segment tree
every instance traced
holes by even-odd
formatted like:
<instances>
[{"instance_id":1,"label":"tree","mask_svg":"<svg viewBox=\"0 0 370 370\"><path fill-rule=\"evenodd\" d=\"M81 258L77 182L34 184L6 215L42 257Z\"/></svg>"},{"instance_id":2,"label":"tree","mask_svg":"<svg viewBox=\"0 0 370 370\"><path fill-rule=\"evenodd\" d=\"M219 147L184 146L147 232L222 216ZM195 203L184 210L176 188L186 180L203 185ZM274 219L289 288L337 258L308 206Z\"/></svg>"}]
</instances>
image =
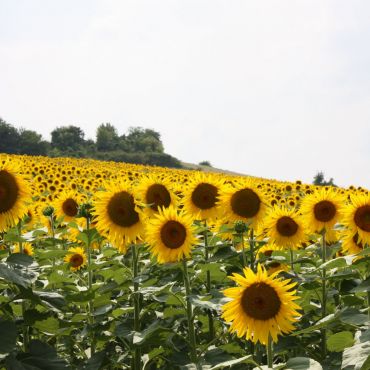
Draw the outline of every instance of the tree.
<instances>
[{"instance_id":1,"label":"tree","mask_svg":"<svg viewBox=\"0 0 370 370\"><path fill-rule=\"evenodd\" d=\"M163 153L164 151L163 145L160 139L160 134L152 129L144 129L141 127L130 127L129 132L125 139L130 152L152 152Z\"/></svg>"},{"instance_id":2,"label":"tree","mask_svg":"<svg viewBox=\"0 0 370 370\"><path fill-rule=\"evenodd\" d=\"M324 174L322 171L319 171L314 177L313 183L314 185L323 186L336 186L334 187L338 186L334 184L334 179L332 178L329 179L329 181L325 181Z\"/></svg>"},{"instance_id":3,"label":"tree","mask_svg":"<svg viewBox=\"0 0 370 370\"><path fill-rule=\"evenodd\" d=\"M82 129L76 126L69 126L59 127L53 130L51 134L52 139L51 142L52 147L62 151L70 152L71 151L79 151L83 147L85 143L84 138L84 133Z\"/></svg>"},{"instance_id":4,"label":"tree","mask_svg":"<svg viewBox=\"0 0 370 370\"><path fill-rule=\"evenodd\" d=\"M31 130L27 130L22 128L19 131L19 154L38 155L47 155L47 152L49 144L48 142L42 140L42 136L36 132Z\"/></svg>"},{"instance_id":5,"label":"tree","mask_svg":"<svg viewBox=\"0 0 370 370\"><path fill-rule=\"evenodd\" d=\"M97 150L100 151L112 151L116 149L119 143L119 137L117 133L117 131L115 127L109 123L105 123L107 124L101 124L97 129L96 142Z\"/></svg>"},{"instance_id":6,"label":"tree","mask_svg":"<svg viewBox=\"0 0 370 370\"><path fill-rule=\"evenodd\" d=\"M0 152L11 154L17 154L19 151L19 134L16 128L13 126L9 124L2 119L0 117Z\"/></svg>"}]
</instances>

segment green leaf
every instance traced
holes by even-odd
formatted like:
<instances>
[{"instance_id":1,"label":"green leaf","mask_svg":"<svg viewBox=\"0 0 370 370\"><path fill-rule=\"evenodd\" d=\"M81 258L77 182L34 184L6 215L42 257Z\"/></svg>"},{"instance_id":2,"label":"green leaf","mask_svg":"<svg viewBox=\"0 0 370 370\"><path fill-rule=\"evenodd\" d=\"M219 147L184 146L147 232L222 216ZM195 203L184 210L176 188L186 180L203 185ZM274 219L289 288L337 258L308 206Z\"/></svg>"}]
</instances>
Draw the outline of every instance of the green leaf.
<instances>
[{"instance_id":1,"label":"green leaf","mask_svg":"<svg viewBox=\"0 0 370 370\"><path fill-rule=\"evenodd\" d=\"M83 369L84 370L98 370L102 369L103 364L106 360L106 353L105 351L101 351L96 353L86 362L86 364Z\"/></svg>"},{"instance_id":2,"label":"green leaf","mask_svg":"<svg viewBox=\"0 0 370 370\"><path fill-rule=\"evenodd\" d=\"M287 361L286 366L286 370L321 370L323 369L319 362L316 361L312 359L304 357L294 357L296 358L291 358Z\"/></svg>"},{"instance_id":3,"label":"green leaf","mask_svg":"<svg viewBox=\"0 0 370 370\"><path fill-rule=\"evenodd\" d=\"M32 257L24 253L13 253L7 258L6 262L10 264L20 265L26 267L27 267L33 264L34 260Z\"/></svg>"},{"instance_id":4,"label":"green leaf","mask_svg":"<svg viewBox=\"0 0 370 370\"><path fill-rule=\"evenodd\" d=\"M95 292L93 291L85 290L87 291L82 291L78 293L72 294L67 294L66 297L67 302L87 302L95 298Z\"/></svg>"},{"instance_id":5,"label":"green leaf","mask_svg":"<svg viewBox=\"0 0 370 370\"><path fill-rule=\"evenodd\" d=\"M329 350L329 351L336 352L342 352L345 348L350 347L354 344L353 334L349 331L343 331L338 333L337 333L330 336L327 340L327 346Z\"/></svg>"},{"instance_id":6,"label":"green leaf","mask_svg":"<svg viewBox=\"0 0 370 370\"><path fill-rule=\"evenodd\" d=\"M16 344L17 334L17 329L15 323L11 321L0 321L0 353L7 353L11 352L14 348Z\"/></svg>"},{"instance_id":7,"label":"green leaf","mask_svg":"<svg viewBox=\"0 0 370 370\"><path fill-rule=\"evenodd\" d=\"M210 272L211 281L216 283L220 283L226 280L227 278L227 274L224 270L224 265L220 263L209 263L201 266L201 271L199 275L199 278L203 281L207 280L206 279L208 269Z\"/></svg>"},{"instance_id":8,"label":"green leaf","mask_svg":"<svg viewBox=\"0 0 370 370\"><path fill-rule=\"evenodd\" d=\"M362 282L357 286L352 289L351 292L355 293L358 292L369 292L370 290L370 277L368 278Z\"/></svg>"},{"instance_id":9,"label":"green leaf","mask_svg":"<svg viewBox=\"0 0 370 370\"><path fill-rule=\"evenodd\" d=\"M50 316L50 312L39 312L38 310L34 309L29 309L24 312L24 318L25 324L29 326L33 326L36 321L41 321L46 319Z\"/></svg>"},{"instance_id":10,"label":"green leaf","mask_svg":"<svg viewBox=\"0 0 370 370\"><path fill-rule=\"evenodd\" d=\"M59 322L56 318L52 317L49 317L48 319L41 321L39 321L35 322L34 327L41 331L42 332L49 335L52 335L57 333L59 328Z\"/></svg>"},{"instance_id":11,"label":"green leaf","mask_svg":"<svg viewBox=\"0 0 370 370\"><path fill-rule=\"evenodd\" d=\"M255 365L257 365L255 361L254 362L251 355L249 355L236 359L227 361L220 363L215 366L211 367L210 370L222 369L227 367L231 367L234 365L243 363L247 363Z\"/></svg>"},{"instance_id":12,"label":"green leaf","mask_svg":"<svg viewBox=\"0 0 370 370\"><path fill-rule=\"evenodd\" d=\"M16 284L26 288L30 285L32 281L31 280L32 275L30 275L22 276L22 275L18 269L11 269L5 265L0 265L0 278L2 278L8 282Z\"/></svg>"},{"instance_id":13,"label":"green leaf","mask_svg":"<svg viewBox=\"0 0 370 370\"><path fill-rule=\"evenodd\" d=\"M362 365L360 369L361 370L370 370L370 354Z\"/></svg>"},{"instance_id":14,"label":"green leaf","mask_svg":"<svg viewBox=\"0 0 370 370\"><path fill-rule=\"evenodd\" d=\"M336 319L336 316L333 314L331 314L316 322L316 324L312 325L309 327L292 333L291 336L296 336L298 335L310 333L316 330L326 327L332 322Z\"/></svg>"},{"instance_id":15,"label":"green leaf","mask_svg":"<svg viewBox=\"0 0 370 370\"><path fill-rule=\"evenodd\" d=\"M365 342L356 344L353 346L345 349L343 353L341 370L364 370L363 367L369 356L370 350L370 340Z\"/></svg>"},{"instance_id":16,"label":"green leaf","mask_svg":"<svg viewBox=\"0 0 370 370\"><path fill-rule=\"evenodd\" d=\"M348 324L352 325L359 326L366 324L369 320L367 315L363 314L358 310L354 308L349 308L347 307L343 309L343 310L340 314L340 320L345 323Z\"/></svg>"}]
</instances>

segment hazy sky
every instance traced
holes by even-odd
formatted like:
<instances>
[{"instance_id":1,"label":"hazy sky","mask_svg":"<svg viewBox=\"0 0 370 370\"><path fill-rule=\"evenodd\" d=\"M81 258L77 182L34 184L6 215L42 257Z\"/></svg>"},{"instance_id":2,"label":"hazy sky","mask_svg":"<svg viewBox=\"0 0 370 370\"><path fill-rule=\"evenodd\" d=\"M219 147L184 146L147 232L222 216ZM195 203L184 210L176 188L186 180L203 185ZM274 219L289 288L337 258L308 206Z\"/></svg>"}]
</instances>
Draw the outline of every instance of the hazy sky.
<instances>
[{"instance_id":1,"label":"hazy sky","mask_svg":"<svg viewBox=\"0 0 370 370\"><path fill-rule=\"evenodd\" d=\"M0 0L0 117L16 126L37 130L47 139L54 127L71 124L81 126L88 138L94 138L97 126L106 121L116 126L120 134L125 133L129 126L141 126L155 129L161 133L166 151L184 161L196 163L206 159L217 167L262 177L310 182L317 171L321 170L341 186L360 185L370 188L370 2L366 0L299 1L227 0L119 0L115 1L71 0Z\"/></svg>"}]
</instances>

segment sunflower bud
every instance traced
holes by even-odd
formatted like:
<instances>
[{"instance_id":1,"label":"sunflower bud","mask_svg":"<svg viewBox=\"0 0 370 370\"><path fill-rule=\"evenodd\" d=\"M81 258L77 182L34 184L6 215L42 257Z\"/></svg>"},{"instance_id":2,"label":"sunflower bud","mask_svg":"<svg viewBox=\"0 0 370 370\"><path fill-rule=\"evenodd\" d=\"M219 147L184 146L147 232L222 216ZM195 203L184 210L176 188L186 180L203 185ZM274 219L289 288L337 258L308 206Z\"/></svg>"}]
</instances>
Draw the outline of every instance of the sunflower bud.
<instances>
[{"instance_id":1,"label":"sunflower bud","mask_svg":"<svg viewBox=\"0 0 370 370\"><path fill-rule=\"evenodd\" d=\"M51 206L47 206L43 211L43 215L47 217L51 217L52 216L54 212L54 208Z\"/></svg>"},{"instance_id":2,"label":"sunflower bud","mask_svg":"<svg viewBox=\"0 0 370 370\"><path fill-rule=\"evenodd\" d=\"M87 218L91 219L92 217L91 211L93 207L92 204L88 203L84 203L80 205L79 208L78 212L77 217L82 217L87 219Z\"/></svg>"},{"instance_id":3,"label":"sunflower bud","mask_svg":"<svg viewBox=\"0 0 370 370\"><path fill-rule=\"evenodd\" d=\"M236 221L234 225L234 228L236 233L241 234L247 231L247 225L242 221Z\"/></svg>"}]
</instances>

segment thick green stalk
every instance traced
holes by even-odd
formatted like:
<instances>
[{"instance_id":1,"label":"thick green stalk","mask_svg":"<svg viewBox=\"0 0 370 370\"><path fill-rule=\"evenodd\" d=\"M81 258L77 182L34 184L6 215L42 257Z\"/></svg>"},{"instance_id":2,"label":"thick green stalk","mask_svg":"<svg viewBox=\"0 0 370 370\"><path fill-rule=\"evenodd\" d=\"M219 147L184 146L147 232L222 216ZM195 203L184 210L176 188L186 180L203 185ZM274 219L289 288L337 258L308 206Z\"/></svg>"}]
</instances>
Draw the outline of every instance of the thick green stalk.
<instances>
[{"instance_id":1,"label":"thick green stalk","mask_svg":"<svg viewBox=\"0 0 370 370\"><path fill-rule=\"evenodd\" d=\"M268 340L268 342L266 347L267 359L267 364L269 369L273 369L273 347L271 335L269 335Z\"/></svg>"},{"instance_id":2,"label":"thick green stalk","mask_svg":"<svg viewBox=\"0 0 370 370\"><path fill-rule=\"evenodd\" d=\"M188 329L189 337L190 353L191 361L196 364L197 364L196 344L196 340L194 327L193 322L193 314L192 305L190 299L190 295L191 293L189 277L187 265L187 262L185 258L183 258L183 270L184 282L186 294L187 317L188 323ZM198 369L198 364L197 367Z\"/></svg>"},{"instance_id":3,"label":"thick green stalk","mask_svg":"<svg viewBox=\"0 0 370 370\"><path fill-rule=\"evenodd\" d=\"M290 248L290 260L292 272L294 273L294 255L293 250L294 249Z\"/></svg>"},{"instance_id":4,"label":"thick green stalk","mask_svg":"<svg viewBox=\"0 0 370 370\"><path fill-rule=\"evenodd\" d=\"M214 324L212 310L208 310L207 315L208 315L209 333L209 341L212 341L214 338ZM208 241L208 236L207 221L204 221L204 225L206 229L204 233L205 254L205 261L207 265L208 263L209 258ZM206 289L207 293L210 293L211 289L211 273L208 267L207 266L206 277Z\"/></svg>"},{"instance_id":5,"label":"thick green stalk","mask_svg":"<svg viewBox=\"0 0 370 370\"><path fill-rule=\"evenodd\" d=\"M255 264L254 247L255 247L254 242L254 230L252 227L250 230L250 242L249 240L250 246L250 267L255 273Z\"/></svg>"},{"instance_id":6,"label":"thick green stalk","mask_svg":"<svg viewBox=\"0 0 370 370\"><path fill-rule=\"evenodd\" d=\"M92 272L91 265L91 249L90 228L90 218L86 216L86 221L87 241L87 245L86 245L88 260L88 288L90 293L92 292L93 270ZM93 308L93 302L91 298L88 303L89 323L91 327L92 332L91 333L91 356L95 354L95 338L93 328L94 323Z\"/></svg>"},{"instance_id":7,"label":"thick green stalk","mask_svg":"<svg viewBox=\"0 0 370 370\"><path fill-rule=\"evenodd\" d=\"M134 292L133 296L134 302L134 331L139 332L140 330L140 305L139 288L139 284L137 281L139 270L138 262L139 260L139 252L136 245L132 243L131 247L132 255L132 260L133 282ZM134 369L137 370L141 369L141 355L139 347L135 347L134 356Z\"/></svg>"},{"instance_id":8,"label":"thick green stalk","mask_svg":"<svg viewBox=\"0 0 370 370\"><path fill-rule=\"evenodd\" d=\"M244 238L244 234L242 231L240 234L241 238L242 252L243 263L243 267L244 269L247 265L247 261L245 251Z\"/></svg>"},{"instance_id":9,"label":"thick green stalk","mask_svg":"<svg viewBox=\"0 0 370 370\"><path fill-rule=\"evenodd\" d=\"M323 319L326 315L326 302L327 298L326 285L326 269L327 268L323 267L322 276L322 317ZM325 233L326 235L325 228L322 232L322 262L325 263L326 261L326 242ZM321 328L322 340L322 350L323 358L325 358L327 353L326 346L326 330L324 327L322 330Z\"/></svg>"}]
</instances>

